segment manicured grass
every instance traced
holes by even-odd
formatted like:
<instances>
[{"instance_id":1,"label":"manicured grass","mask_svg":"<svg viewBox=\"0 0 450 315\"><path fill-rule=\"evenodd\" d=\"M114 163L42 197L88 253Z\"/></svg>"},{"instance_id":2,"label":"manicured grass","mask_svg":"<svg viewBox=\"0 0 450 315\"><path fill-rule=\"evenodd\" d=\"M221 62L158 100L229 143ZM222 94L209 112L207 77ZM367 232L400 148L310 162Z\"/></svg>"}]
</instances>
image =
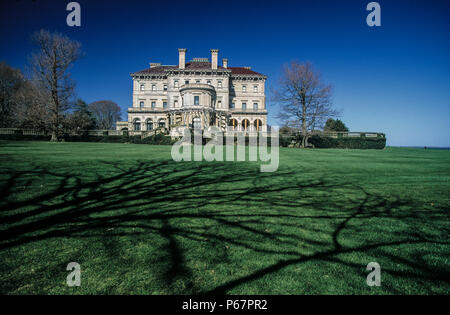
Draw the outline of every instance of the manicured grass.
<instances>
[{"instance_id":1,"label":"manicured grass","mask_svg":"<svg viewBox=\"0 0 450 315\"><path fill-rule=\"evenodd\" d=\"M172 162L170 155L171 147L126 144L19 142L0 142L1 238L0 244L1 294L172 294L203 293L252 294L448 294L450 290L449 194L450 182L450 151L390 148L383 150L316 150L280 149L280 167L276 173L261 173L256 162ZM368 287L366 265L373 260L381 265L381 287ZM81 266L81 286L69 288L66 284L68 262L78 262Z\"/></svg>"}]
</instances>

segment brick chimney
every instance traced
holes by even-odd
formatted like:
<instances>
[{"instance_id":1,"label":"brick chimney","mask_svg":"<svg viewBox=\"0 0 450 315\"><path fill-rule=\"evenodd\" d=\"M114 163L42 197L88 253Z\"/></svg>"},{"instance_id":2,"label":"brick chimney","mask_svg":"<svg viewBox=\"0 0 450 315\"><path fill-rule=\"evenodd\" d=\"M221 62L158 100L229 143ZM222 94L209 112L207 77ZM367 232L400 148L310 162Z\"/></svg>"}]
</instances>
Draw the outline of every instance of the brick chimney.
<instances>
[{"instance_id":1,"label":"brick chimney","mask_svg":"<svg viewBox=\"0 0 450 315\"><path fill-rule=\"evenodd\" d=\"M179 53L179 69L185 69L185 63L186 49L182 48L180 48L178 49Z\"/></svg>"},{"instance_id":2,"label":"brick chimney","mask_svg":"<svg viewBox=\"0 0 450 315\"><path fill-rule=\"evenodd\" d=\"M217 49L211 49L211 61L212 68L213 70L217 70L218 66L218 54L219 50Z\"/></svg>"},{"instance_id":3,"label":"brick chimney","mask_svg":"<svg viewBox=\"0 0 450 315\"><path fill-rule=\"evenodd\" d=\"M223 61L223 66L226 70L227 69L228 61L228 59L227 58L223 58L222 63Z\"/></svg>"}]
</instances>

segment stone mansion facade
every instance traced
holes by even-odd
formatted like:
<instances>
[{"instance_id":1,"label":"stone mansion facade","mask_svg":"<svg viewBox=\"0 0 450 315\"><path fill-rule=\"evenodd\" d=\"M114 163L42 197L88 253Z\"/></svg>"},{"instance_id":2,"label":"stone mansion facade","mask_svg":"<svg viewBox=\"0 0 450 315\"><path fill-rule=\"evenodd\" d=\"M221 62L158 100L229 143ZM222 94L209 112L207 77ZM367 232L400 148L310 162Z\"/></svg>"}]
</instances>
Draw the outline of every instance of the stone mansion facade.
<instances>
[{"instance_id":1,"label":"stone mansion facade","mask_svg":"<svg viewBox=\"0 0 450 315\"><path fill-rule=\"evenodd\" d=\"M211 61L206 58L194 58L186 63L186 49L179 49L179 60L178 65L163 65L159 63L150 63L150 68L131 74L133 85L133 105L128 110L128 121L117 122L117 130L127 130L140 132L153 130L160 128L175 136L185 127L206 129L210 126L215 126L225 131L229 125L233 130L250 132L261 131L267 131L267 116L265 90L265 84L266 76L252 70L248 67L229 67L226 59L222 59L222 66L218 65L218 50L211 49Z\"/></svg>"}]
</instances>

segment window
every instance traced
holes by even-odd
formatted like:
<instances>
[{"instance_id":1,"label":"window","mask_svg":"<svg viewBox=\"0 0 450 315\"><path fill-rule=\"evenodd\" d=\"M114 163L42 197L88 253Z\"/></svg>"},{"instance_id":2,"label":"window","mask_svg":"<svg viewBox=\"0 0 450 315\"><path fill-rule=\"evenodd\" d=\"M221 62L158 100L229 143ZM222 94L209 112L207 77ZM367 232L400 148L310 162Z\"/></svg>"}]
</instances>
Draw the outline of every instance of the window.
<instances>
[{"instance_id":1,"label":"window","mask_svg":"<svg viewBox=\"0 0 450 315\"><path fill-rule=\"evenodd\" d=\"M167 108L167 101L163 101L163 108Z\"/></svg>"},{"instance_id":2,"label":"window","mask_svg":"<svg viewBox=\"0 0 450 315\"><path fill-rule=\"evenodd\" d=\"M196 80L196 83L200 83L200 80Z\"/></svg>"},{"instance_id":3,"label":"window","mask_svg":"<svg viewBox=\"0 0 450 315\"><path fill-rule=\"evenodd\" d=\"M143 108L144 106L144 101L140 101L139 105L140 103L140 108Z\"/></svg>"},{"instance_id":4,"label":"window","mask_svg":"<svg viewBox=\"0 0 450 315\"><path fill-rule=\"evenodd\" d=\"M156 86L154 83L152 86L152 91L156 91Z\"/></svg>"},{"instance_id":5,"label":"window","mask_svg":"<svg viewBox=\"0 0 450 315\"><path fill-rule=\"evenodd\" d=\"M164 91L167 91L168 87L167 89L167 85L164 85L163 87Z\"/></svg>"},{"instance_id":6,"label":"window","mask_svg":"<svg viewBox=\"0 0 450 315\"><path fill-rule=\"evenodd\" d=\"M150 118L148 121L147 119L147 130L149 131L153 129L153 122Z\"/></svg>"},{"instance_id":7,"label":"window","mask_svg":"<svg viewBox=\"0 0 450 315\"><path fill-rule=\"evenodd\" d=\"M245 85L243 85L242 88L243 93L246 93L246 90L247 86Z\"/></svg>"},{"instance_id":8,"label":"window","mask_svg":"<svg viewBox=\"0 0 450 315\"><path fill-rule=\"evenodd\" d=\"M141 124L139 119L136 119L134 122L134 130L136 131L140 131L141 129Z\"/></svg>"},{"instance_id":9,"label":"window","mask_svg":"<svg viewBox=\"0 0 450 315\"><path fill-rule=\"evenodd\" d=\"M218 101L218 108L221 108L222 106L222 102L220 101Z\"/></svg>"},{"instance_id":10,"label":"window","mask_svg":"<svg viewBox=\"0 0 450 315\"><path fill-rule=\"evenodd\" d=\"M158 123L159 128L165 128L165 120L164 119L160 119Z\"/></svg>"},{"instance_id":11,"label":"window","mask_svg":"<svg viewBox=\"0 0 450 315\"><path fill-rule=\"evenodd\" d=\"M253 109L256 110L258 109L258 103L253 103Z\"/></svg>"},{"instance_id":12,"label":"window","mask_svg":"<svg viewBox=\"0 0 450 315\"><path fill-rule=\"evenodd\" d=\"M179 87L179 82L180 81L176 80L174 82L174 87L177 88Z\"/></svg>"},{"instance_id":13,"label":"window","mask_svg":"<svg viewBox=\"0 0 450 315\"><path fill-rule=\"evenodd\" d=\"M174 102L174 107L177 107L178 106L178 102L176 99Z\"/></svg>"},{"instance_id":14,"label":"window","mask_svg":"<svg viewBox=\"0 0 450 315\"><path fill-rule=\"evenodd\" d=\"M242 104L242 109L245 110L246 110L247 107L245 102L243 103Z\"/></svg>"},{"instance_id":15,"label":"window","mask_svg":"<svg viewBox=\"0 0 450 315\"><path fill-rule=\"evenodd\" d=\"M229 104L231 105L230 106L229 105L230 109L234 109L235 107L235 103L234 102Z\"/></svg>"},{"instance_id":16,"label":"window","mask_svg":"<svg viewBox=\"0 0 450 315\"><path fill-rule=\"evenodd\" d=\"M254 85L253 90L254 92L258 92L258 85Z\"/></svg>"},{"instance_id":17,"label":"window","mask_svg":"<svg viewBox=\"0 0 450 315\"><path fill-rule=\"evenodd\" d=\"M211 80L207 80L207 84L210 85L211 85Z\"/></svg>"},{"instance_id":18,"label":"window","mask_svg":"<svg viewBox=\"0 0 450 315\"><path fill-rule=\"evenodd\" d=\"M185 84L189 84L189 80L187 80L186 79Z\"/></svg>"},{"instance_id":19,"label":"window","mask_svg":"<svg viewBox=\"0 0 450 315\"><path fill-rule=\"evenodd\" d=\"M140 91L144 91L145 90L145 86L146 85L142 84L140 86Z\"/></svg>"},{"instance_id":20,"label":"window","mask_svg":"<svg viewBox=\"0 0 450 315\"><path fill-rule=\"evenodd\" d=\"M222 88L222 81L218 81L218 88Z\"/></svg>"},{"instance_id":21,"label":"window","mask_svg":"<svg viewBox=\"0 0 450 315\"><path fill-rule=\"evenodd\" d=\"M156 107L156 101L152 101L151 103L151 107L154 108Z\"/></svg>"},{"instance_id":22,"label":"window","mask_svg":"<svg viewBox=\"0 0 450 315\"><path fill-rule=\"evenodd\" d=\"M194 96L194 105L199 105L199 96Z\"/></svg>"}]
</instances>

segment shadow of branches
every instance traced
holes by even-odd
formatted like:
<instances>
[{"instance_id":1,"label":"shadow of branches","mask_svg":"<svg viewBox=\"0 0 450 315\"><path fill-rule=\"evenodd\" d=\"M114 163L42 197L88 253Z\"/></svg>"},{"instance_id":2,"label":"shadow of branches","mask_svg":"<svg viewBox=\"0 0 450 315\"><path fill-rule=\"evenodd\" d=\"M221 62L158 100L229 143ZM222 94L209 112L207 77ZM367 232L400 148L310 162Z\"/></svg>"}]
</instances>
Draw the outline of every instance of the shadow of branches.
<instances>
[{"instance_id":1,"label":"shadow of branches","mask_svg":"<svg viewBox=\"0 0 450 315\"><path fill-rule=\"evenodd\" d=\"M440 244L448 247L449 243L417 228L422 221L431 224L436 220L449 220L445 210L430 212L411 201L391 196L387 197L342 180L309 178L307 172L300 176L298 170L282 169L274 173L260 173L258 168L236 163L176 163L169 161L156 162L140 161L130 166L104 161L98 171L92 171L89 178L75 169L62 171L37 165L25 172L13 172L2 182L0 250L6 250L26 244L56 238L107 238L134 235L152 235L166 239L167 269L160 275L169 286L180 277L186 285L183 293L209 293L224 294L242 285L275 273L289 266L294 266L310 261L321 261L338 263L357 269L366 267L340 258L342 254L369 252L375 250L392 261L413 267L418 272L401 272L388 268L384 271L396 277L414 277L433 280L437 278L449 283L448 266L430 267L418 258L407 259L394 254L390 249L397 246L420 244ZM188 240L195 246L208 248L205 253L218 263L228 263L227 246L233 246L271 257L277 261L242 276L232 277L212 288L199 286L186 262L188 252L179 243L180 239ZM374 219L388 220L392 223L401 222L402 228L394 231L395 237L386 233L381 226L373 225ZM26 194L17 199L17 191L38 185L36 178L49 187L44 193ZM372 238L353 238L359 235L378 235ZM364 233L369 228L372 234Z\"/></svg>"}]
</instances>

